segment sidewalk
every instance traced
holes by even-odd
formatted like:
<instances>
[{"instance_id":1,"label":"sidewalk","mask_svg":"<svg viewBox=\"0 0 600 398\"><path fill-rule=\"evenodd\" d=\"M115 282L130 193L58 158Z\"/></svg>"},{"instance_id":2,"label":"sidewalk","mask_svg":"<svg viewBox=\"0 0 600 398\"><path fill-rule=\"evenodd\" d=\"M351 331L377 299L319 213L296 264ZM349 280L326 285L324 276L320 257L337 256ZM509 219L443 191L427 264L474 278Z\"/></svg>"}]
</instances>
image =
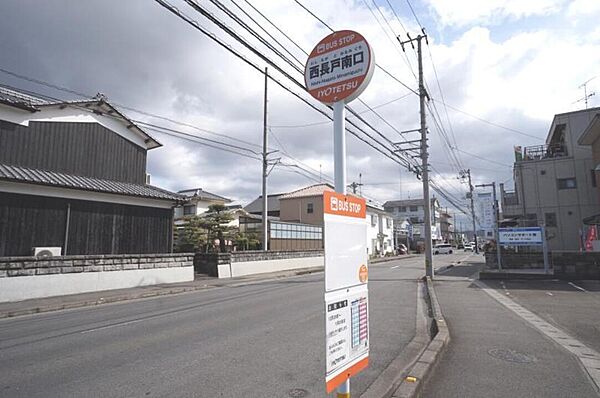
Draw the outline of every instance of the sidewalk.
<instances>
[{"instance_id":1,"label":"sidewalk","mask_svg":"<svg viewBox=\"0 0 600 398\"><path fill-rule=\"evenodd\" d=\"M478 287L470 277L476 273L481 265L477 263L467 263L448 270L437 277L434 283L438 299L452 337L446 351L435 369L429 376L421 396L426 397L589 397L597 396L597 391L575 357L538 331L522 318Z\"/></svg>"}]
</instances>

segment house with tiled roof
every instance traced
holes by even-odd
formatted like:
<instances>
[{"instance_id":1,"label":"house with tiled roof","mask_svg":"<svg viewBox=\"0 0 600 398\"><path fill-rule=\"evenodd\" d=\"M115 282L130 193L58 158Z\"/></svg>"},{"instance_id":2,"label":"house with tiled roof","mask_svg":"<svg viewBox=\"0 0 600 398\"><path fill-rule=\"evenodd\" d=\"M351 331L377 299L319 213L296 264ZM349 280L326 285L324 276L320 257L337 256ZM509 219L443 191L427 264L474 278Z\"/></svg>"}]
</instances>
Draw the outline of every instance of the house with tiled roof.
<instances>
[{"instance_id":1,"label":"house with tiled roof","mask_svg":"<svg viewBox=\"0 0 600 398\"><path fill-rule=\"evenodd\" d=\"M280 207L280 221L296 222L322 226L324 222L323 193L327 191L336 191L331 184L321 183L302 188L283 195L279 197ZM392 217L387 213L381 205L371 200L367 200L367 215L365 221L367 225L367 249L369 255L382 255L394 252L393 227ZM360 197L360 195L354 194L348 194L353 196Z\"/></svg>"},{"instance_id":2,"label":"house with tiled roof","mask_svg":"<svg viewBox=\"0 0 600 398\"><path fill-rule=\"evenodd\" d=\"M171 251L172 239L173 209L185 197L148 184L147 152L162 145L100 95L92 99L77 101L60 101L42 98L7 87L0 87L0 257L33 255L37 248L52 248L52 253L64 255L167 253Z\"/></svg>"},{"instance_id":3,"label":"house with tiled roof","mask_svg":"<svg viewBox=\"0 0 600 398\"><path fill-rule=\"evenodd\" d=\"M174 216L176 220L188 216L200 215L208 211L209 206L217 204L222 205L226 205L232 202L232 200L216 194L207 191L201 188L194 188L177 191L179 192L177 193L183 196L185 201L179 206L175 208Z\"/></svg>"}]
</instances>

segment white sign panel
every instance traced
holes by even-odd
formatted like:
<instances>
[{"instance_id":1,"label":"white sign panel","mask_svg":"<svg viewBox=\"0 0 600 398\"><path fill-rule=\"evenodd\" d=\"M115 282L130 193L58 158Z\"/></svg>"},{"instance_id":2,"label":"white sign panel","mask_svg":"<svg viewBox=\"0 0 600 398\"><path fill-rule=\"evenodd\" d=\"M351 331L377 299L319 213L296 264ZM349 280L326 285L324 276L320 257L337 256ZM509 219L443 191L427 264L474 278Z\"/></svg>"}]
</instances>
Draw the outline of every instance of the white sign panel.
<instances>
[{"instance_id":1,"label":"white sign panel","mask_svg":"<svg viewBox=\"0 0 600 398\"><path fill-rule=\"evenodd\" d=\"M544 240L542 229L541 227L531 227L527 228L499 228L499 241L501 245L515 245L519 246L534 245L542 245Z\"/></svg>"},{"instance_id":2,"label":"white sign panel","mask_svg":"<svg viewBox=\"0 0 600 398\"><path fill-rule=\"evenodd\" d=\"M336 388L339 384L352 375L357 373L368 365L369 341L368 300L368 290L366 285L351 288L349 293L346 289L339 291L326 293L325 297L326 323L326 383L328 393Z\"/></svg>"},{"instance_id":3,"label":"white sign panel","mask_svg":"<svg viewBox=\"0 0 600 398\"><path fill-rule=\"evenodd\" d=\"M329 393L350 377L368 366L369 341L368 336L368 275L366 239L367 241L366 203L364 199L332 192L324 192L324 237L325 259L326 349L326 388Z\"/></svg>"}]
</instances>

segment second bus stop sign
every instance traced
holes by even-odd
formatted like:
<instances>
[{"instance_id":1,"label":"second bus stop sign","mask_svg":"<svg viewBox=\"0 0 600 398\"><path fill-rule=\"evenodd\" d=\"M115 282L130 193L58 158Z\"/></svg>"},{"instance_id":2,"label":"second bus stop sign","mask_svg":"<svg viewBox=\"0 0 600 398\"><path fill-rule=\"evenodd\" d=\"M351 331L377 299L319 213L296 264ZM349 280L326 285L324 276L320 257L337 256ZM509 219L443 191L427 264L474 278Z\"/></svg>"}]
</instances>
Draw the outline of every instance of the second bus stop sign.
<instances>
[{"instance_id":1,"label":"second bus stop sign","mask_svg":"<svg viewBox=\"0 0 600 398\"><path fill-rule=\"evenodd\" d=\"M308 92L316 99L326 104L332 104L339 101L349 102L358 97L368 84L372 76L375 64L371 48L364 37L355 31L343 30L331 34L320 41L310 53L305 69L305 82Z\"/></svg>"}]
</instances>

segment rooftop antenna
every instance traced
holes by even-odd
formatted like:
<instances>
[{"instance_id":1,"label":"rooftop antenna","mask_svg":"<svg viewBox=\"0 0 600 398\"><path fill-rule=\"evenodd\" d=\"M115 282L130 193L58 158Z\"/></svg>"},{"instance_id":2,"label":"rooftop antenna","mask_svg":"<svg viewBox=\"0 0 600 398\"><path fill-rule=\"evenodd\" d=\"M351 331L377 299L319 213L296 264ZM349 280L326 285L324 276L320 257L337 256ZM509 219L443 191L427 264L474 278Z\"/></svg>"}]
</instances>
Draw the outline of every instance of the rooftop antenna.
<instances>
[{"instance_id":1,"label":"rooftop antenna","mask_svg":"<svg viewBox=\"0 0 600 398\"><path fill-rule=\"evenodd\" d=\"M588 99L596 94L594 93L596 92L591 92L588 94L587 90L587 86L589 82L593 80L597 76L594 76L583 83L577 88L583 88L584 92L584 97L579 99L574 103L577 103L583 101L585 102L585 109L588 109Z\"/></svg>"}]
</instances>

